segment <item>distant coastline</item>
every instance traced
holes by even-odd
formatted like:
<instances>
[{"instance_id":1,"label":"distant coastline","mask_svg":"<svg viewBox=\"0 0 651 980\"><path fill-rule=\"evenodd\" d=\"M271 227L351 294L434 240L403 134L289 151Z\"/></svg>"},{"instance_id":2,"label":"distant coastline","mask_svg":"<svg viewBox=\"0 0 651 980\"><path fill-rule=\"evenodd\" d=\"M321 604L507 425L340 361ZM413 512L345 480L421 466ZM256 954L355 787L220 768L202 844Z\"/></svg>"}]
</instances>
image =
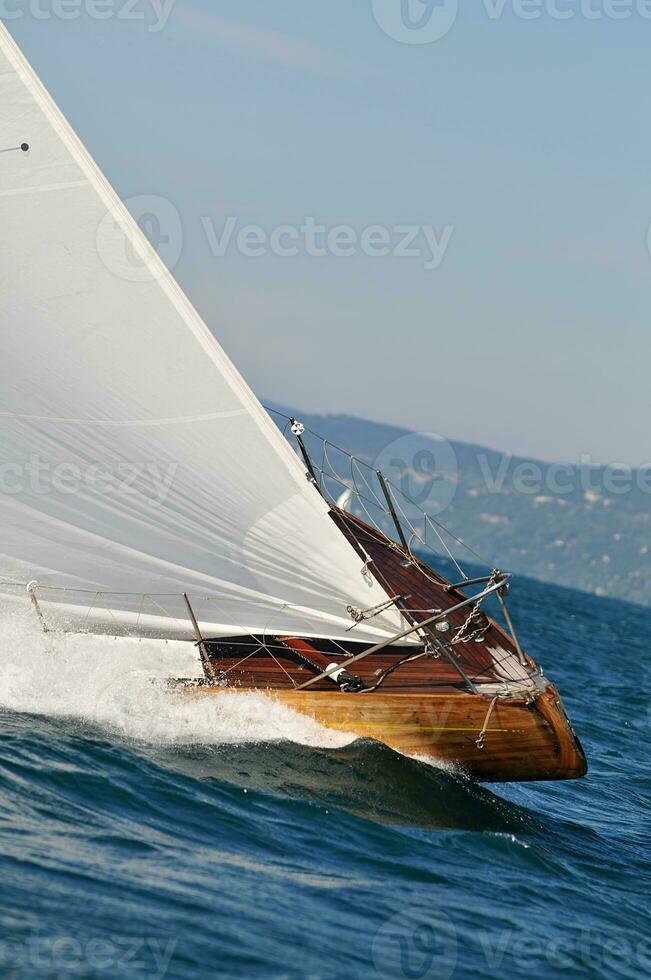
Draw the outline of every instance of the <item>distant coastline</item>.
<instances>
[{"instance_id":1,"label":"distant coastline","mask_svg":"<svg viewBox=\"0 0 651 980\"><path fill-rule=\"evenodd\" d=\"M506 455L485 447L451 440L442 446L401 427L380 424L348 415L321 415L288 408L267 399L267 407L301 419L306 427L369 463L379 460L381 467L395 465L394 479L401 468L406 484L418 490L419 502L427 509L432 506L442 522L485 557L488 562L531 577L601 595L651 605L651 480L649 472L601 466L570 466ZM437 479L429 484L419 469L430 448L437 463Z\"/></svg>"}]
</instances>

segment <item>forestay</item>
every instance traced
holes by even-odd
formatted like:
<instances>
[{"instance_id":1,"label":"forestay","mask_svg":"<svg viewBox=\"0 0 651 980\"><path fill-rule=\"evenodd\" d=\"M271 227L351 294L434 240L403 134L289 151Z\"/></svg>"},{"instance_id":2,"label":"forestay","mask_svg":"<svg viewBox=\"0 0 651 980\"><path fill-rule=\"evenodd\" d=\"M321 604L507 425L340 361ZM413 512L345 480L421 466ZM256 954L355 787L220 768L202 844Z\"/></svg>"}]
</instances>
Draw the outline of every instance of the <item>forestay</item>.
<instances>
[{"instance_id":1,"label":"forestay","mask_svg":"<svg viewBox=\"0 0 651 980\"><path fill-rule=\"evenodd\" d=\"M364 572L363 561L335 527L323 502L298 460L86 152L4 28L0 24L0 322L2 349L0 364L0 578L91 592L52 593L70 625L100 620L135 626L144 619L136 596L91 597L96 592L157 594L146 610L162 617L183 591L209 599L211 630L345 635L352 623L345 607L368 608L387 600L385 592ZM402 622L392 609L355 629L355 637L378 637L397 631ZM98 618L89 608L106 607ZM183 615L178 630L188 628Z\"/></svg>"}]
</instances>

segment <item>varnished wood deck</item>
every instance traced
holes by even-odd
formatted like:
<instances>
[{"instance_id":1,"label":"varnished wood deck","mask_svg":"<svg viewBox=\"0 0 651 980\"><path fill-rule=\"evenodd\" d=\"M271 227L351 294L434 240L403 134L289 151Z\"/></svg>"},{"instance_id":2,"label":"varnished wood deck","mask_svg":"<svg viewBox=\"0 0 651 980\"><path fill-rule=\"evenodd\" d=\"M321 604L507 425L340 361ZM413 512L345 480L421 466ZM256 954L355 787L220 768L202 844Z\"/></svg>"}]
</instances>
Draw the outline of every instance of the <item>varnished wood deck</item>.
<instances>
[{"instance_id":1,"label":"varnished wood deck","mask_svg":"<svg viewBox=\"0 0 651 980\"><path fill-rule=\"evenodd\" d=\"M541 678L529 656L521 666L513 640L492 620L482 638L446 648L477 690L473 694L461 673L445 656L427 656L404 664L385 677L376 691L342 692L330 678L319 680L307 690L296 689L334 663L370 647L355 641L354 628L345 644L295 637L239 637L207 641L210 662L218 683L181 684L181 689L196 697L219 696L228 691L256 691L330 728L356 736L374 738L406 754L427 756L459 766L481 781L507 781L566 779L582 776L587 770L585 755L568 720L555 687ZM378 531L341 511L332 511L332 518L363 559L372 558L369 568L391 598L402 596L399 607L408 623L416 624L463 601L466 597L416 558L405 563L406 553ZM374 687L387 669L418 648L388 647L356 663L348 669L362 679L364 688ZM451 614L450 639L466 623L468 608ZM511 694L496 701L485 725L493 697L497 691ZM478 746L478 739L486 724L485 739ZM517 684L529 687L527 693L518 692Z\"/></svg>"}]
</instances>

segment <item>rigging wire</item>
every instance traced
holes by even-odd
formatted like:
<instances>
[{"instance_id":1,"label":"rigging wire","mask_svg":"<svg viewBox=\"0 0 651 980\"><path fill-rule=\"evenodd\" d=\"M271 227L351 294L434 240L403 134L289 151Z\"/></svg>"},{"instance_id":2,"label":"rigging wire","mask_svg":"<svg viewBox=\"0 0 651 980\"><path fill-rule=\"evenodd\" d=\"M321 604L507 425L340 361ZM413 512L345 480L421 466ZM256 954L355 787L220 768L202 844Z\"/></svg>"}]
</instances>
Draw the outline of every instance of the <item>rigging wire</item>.
<instances>
[{"instance_id":1,"label":"rigging wire","mask_svg":"<svg viewBox=\"0 0 651 980\"><path fill-rule=\"evenodd\" d=\"M376 475L372 466L306 426L304 430L321 443L331 472L326 474L320 469L323 478L332 479L340 485L352 491L372 525L378 526L364 506L364 502L377 507L385 516L390 516L385 506L380 503L374 491L362 471L362 466ZM445 525L428 514L403 490L387 479L387 483L396 494L400 496L423 515L424 521L430 524L449 559L453 562L464 578L467 577L442 535L441 530L482 564L488 567L493 567L494 563L490 562L465 541ZM330 447L343 455L349 462L354 490L340 477L327 454L327 447ZM416 537L426 549L438 558L439 556L428 541L425 533L424 538L415 530L411 521L406 520ZM358 468L360 477L374 498L374 501L362 493L354 475L354 465ZM286 420L291 418L277 409L265 405L263 407L270 413ZM405 517L404 508L399 504L403 517Z\"/></svg>"}]
</instances>

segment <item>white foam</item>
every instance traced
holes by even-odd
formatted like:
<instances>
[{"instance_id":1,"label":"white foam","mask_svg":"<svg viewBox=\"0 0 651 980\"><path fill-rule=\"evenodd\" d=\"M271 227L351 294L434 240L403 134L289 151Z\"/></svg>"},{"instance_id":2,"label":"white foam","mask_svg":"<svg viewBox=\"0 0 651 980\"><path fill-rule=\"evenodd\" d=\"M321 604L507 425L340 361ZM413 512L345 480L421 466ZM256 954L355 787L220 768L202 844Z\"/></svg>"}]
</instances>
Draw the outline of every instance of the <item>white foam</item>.
<instances>
[{"instance_id":1,"label":"white foam","mask_svg":"<svg viewBox=\"0 0 651 980\"><path fill-rule=\"evenodd\" d=\"M465 776L464 770L458 765L443 759L438 759L432 756L420 753L415 753L408 756L416 761L435 769L442 770L451 774Z\"/></svg>"},{"instance_id":2,"label":"white foam","mask_svg":"<svg viewBox=\"0 0 651 980\"><path fill-rule=\"evenodd\" d=\"M0 603L0 706L18 712L77 719L106 727L130 738L151 743L206 744L261 742L285 739L304 744L332 748L348 744L354 739L319 725L311 719L256 693L222 692L213 695L173 692L164 685L167 677L199 677L202 671L193 645L177 641L145 640L42 632L29 601L3 596Z\"/></svg>"}]
</instances>

